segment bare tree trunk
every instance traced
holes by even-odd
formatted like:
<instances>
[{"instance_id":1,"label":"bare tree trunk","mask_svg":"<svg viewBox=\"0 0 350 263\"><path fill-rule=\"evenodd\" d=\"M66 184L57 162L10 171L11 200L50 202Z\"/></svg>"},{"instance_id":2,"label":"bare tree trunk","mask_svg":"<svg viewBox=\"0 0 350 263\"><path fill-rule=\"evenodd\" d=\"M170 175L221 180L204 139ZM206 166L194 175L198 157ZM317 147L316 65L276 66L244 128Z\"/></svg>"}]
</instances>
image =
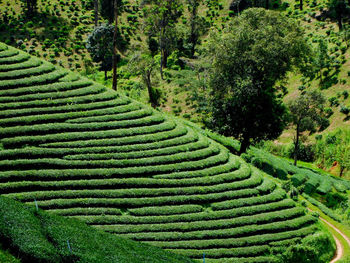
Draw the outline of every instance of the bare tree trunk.
<instances>
[{"instance_id":1,"label":"bare tree trunk","mask_svg":"<svg viewBox=\"0 0 350 263\"><path fill-rule=\"evenodd\" d=\"M105 71L105 80L107 80L107 71L105 69L104 73Z\"/></svg>"},{"instance_id":2,"label":"bare tree trunk","mask_svg":"<svg viewBox=\"0 0 350 263\"><path fill-rule=\"evenodd\" d=\"M340 168L340 175L338 176L342 177L343 175L344 170L345 170L344 166L341 165Z\"/></svg>"},{"instance_id":3,"label":"bare tree trunk","mask_svg":"<svg viewBox=\"0 0 350 263\"><path fill-rule=\"evenodd\" d=\"M100 0L94 0L94 5L95 19L95 28L98 24L98 1Z\"/></svg>"},{"instance_id":4,"label":"bare tree trunk","mask_svg":"<svg viewBox=\"0 0 350 263\"><path fill-rule=\"evenodd\" d=\"M115 22L115 26L113 40L113 82L112 86L115 91L117 90L117 40L118 22L118 0L114 0L114 10Z\"/></svg>"},{"instance_id":5,"label":"bare tree trunk","mask_svg":"<svg viewBox=\"0 0 350 263\"><path fill-rule=\"evenodd\" d=\"M243 153L245 153L250 144L249 139L250 138L244 137L243 136L243 140L242 140L240 149L239 154L240 155Z\"/></svg>"},{"instance_id":6,"label":"bare tree trunk","mask_svg":"<svg viewBox=\"0 0 350 263\"><path fill-rule=\"evenodd\" d=\"M151 72L147 72L146 83L148 91L149 97L150 102L152 107L155 108L156 108L157 102L152 89L151 78Z\"/></svg>"},{"instance_id":7,"label":"bare tree trunk","mask_svg":"<svg viewBox=\"0 0 350 263\"><path fill-rule=\"evenodd\" d=\"M296 167L297 163L298 152L299 146L299 124L297 124L296 135L295 145L294 150L294 164Z\"/></svg>"},{"instance_id":8,"label":"bare tree trunk","mask_svg":"<svg viewBox=\"0 0 350 263\"><path fill-rule=\"evenodd\" d=\"M300 10L303 10L303 0L300 0Z\"/></svg>"}]
</instances>

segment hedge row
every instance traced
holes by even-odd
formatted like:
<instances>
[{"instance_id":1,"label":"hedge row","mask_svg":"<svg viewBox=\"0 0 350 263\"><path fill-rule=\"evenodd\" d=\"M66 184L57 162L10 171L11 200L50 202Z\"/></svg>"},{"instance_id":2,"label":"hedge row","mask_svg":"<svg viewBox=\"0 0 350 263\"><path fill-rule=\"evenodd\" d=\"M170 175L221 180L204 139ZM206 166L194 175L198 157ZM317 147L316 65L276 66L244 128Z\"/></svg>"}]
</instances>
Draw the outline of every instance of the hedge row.
<instances>
[{"instance_id":1,"label":"hedge row","mask_svg":"<svg viewBox=\"0 0 350 263\"><path fill-rule=\"evenodd\" d=\"M46 74L55 70L55 68L52 64L48 63L44 63L39 66L26 69L15 70L6 72L0 72L0 81L9 80L13 80L26 77L35 76L39 75Z\"/></svg>"},{"instance_id":2,"label":"hedge row","mask_svg":"<svg viewBox=\"0 0 350 263\"><path fill-rule=\"evenodd\" d=\"M211 204L211 208L214 210L220 210L231 209L231 208L247 206L266 203L273 202L281 200L286 197L286 194L282 189L278 189L266 195L248 198L247 199L231 200Z\"/></svg>"},{"instance_id":3,"label":"hedge row","mask_svg":"<svg viewBox=\"0 0 350 263\"><path fill-rule=\"evenodd\" d=\"M25 116L14 117L5 119L0 119L0 126L8 127L11 126L24 125L33 124L48 123L56 121L62 121L73 120L76 118L87 116L102 116L110 114L114 114L119 115L124 113L126 114L129 112L139 111L141 109L136 104L131 103L127 104L124 104L118 107L110 108L95 109L84 111L78 111L57 113L45 114Z\"/></svg>"},{"instance_id":4,"label":"hedge row","mask_svg":"<svg viewBox=\"0 0 350 263\"><path fill-rule=\"evenodd\" d=\"M99 138L92 139L86 138L83 140L76 139L73 141L58 142L44 143L39 146L50 148L80 148L84 149L104 147L112 147L116 146L118 147L123 146L127 147L131 149L137 149L140 145L145 144L151 144L153 145L160 141L167 140L177 140L179 136L185 136L188 131L184 126L172 123L167 122L166 126L172 125L166 129L161 129L158 131L152 131L152 133L142 134L130 134L133 136L113 138L114 137L110 135L108 139L97 139Z\"/></svg>"},{"instance_id":5,"label":"hedge row","mask_svg":"<svg viewBox=\"0 0 350 263\"><path fill-rule=\"evenodd\" d=\"M176 125L175 123L170 121L166 121L152 126L129 128L114 130L100 131L68 132L52 134L44 135L28 136L24 136L9 138L2 139L1 142L5 148L11 148L20 147L24 145L31 145L44 144L52 142L63 141L69 141L89 139L91 140L111 138L115 138L131 136L140 135L152 134L163 131L168 131L174 129ZM2 133L2 136L6 135Z\"/></svg>"},{"instance_id":6,"label":"hedge row","mask_svg":"<svg viewBox=\"0 0 350 263\"><path fill-rule=\"evenodd\" d=\"M191 213L202 212L204 208L202 207L204 206L185 204L187 205L169 206L156 206L146 207L140 208L128 209L128 211L131 215L138 216L142 216L163 215L184 214Z\"/></svg>"},{"instance_id":7,"label":"hedge row","mask_svg":"<svg viewBox=\"0 0 350 263\"><path fill-rule=\"evenodd\" d=\"M4 138L12 137L17 136L40 135L49 135L53 133L71 133L78 132L103 131L107 131L117 129L141 127L156 125L164 122L164 117L159 114L153 114L137 119L114 121L106 122L84 123L79 124L69 123L57 123L39 124L24 126L19 126L4 128L0 128L0 136Z\"/></svg>"},{"instance_id":8,"label":"hedge row","mask_svg":"<svg viewBox=\"0 0 350 263\"><path fill-rule=\"evenodd\" d=\"M235 181L239 182L244 179L249 178L250 174L248 169L240 167L240 169L229 173L224 173L212 174L210 177L208 176L197 177L178 180L179 179L170 179L162 180L151 178L109 178L108 180L104 179L74 180L43 181L36 180L32 181L28 180L15 182L6 182L0 184L0 189L3 194L12 192L37 191L45 190L70 189L94 189L98 188L103 189L130 188L130 187L145 188L143 187L152 188L177 187L200 186L206 186L232 182ZM29 176L34 176L29 173L25 174ZM279 189L273 193L278 193Z\"/></svg>"},{"instance_id":9,"label":"hedge row","mask_svg":"<svg viewBox=\"0 0 350 263\"><path fill-rule=\"evenodd\" d=\"M223 262L228 263L238 263L236 262L243 263L277 263L278 261L277 259L271 256L259 256L255 257L232 257L228 258L222 257L219 259L215 259L206 257L205 263L219 263ZM170 250L176 253L176 251L179 251L180 254L180 250Z\"/></svg>"},{"instance_id":10,"label":"hedge row","mask_svg":"<svg viewBox=\"0 0 350 263\"><path fill-rule=\"evenodd\" d=\"M241 219L248 216L254 217L259 214L264 213L272 212L274 211L279 212L288 218L290 213L294 213L294 215L305 215L305 210L300 207L294 207L295 204L291 205L290 201L282 201L284 200L278 202L247 207L242 207L228 210L218 211L214 213L209 213L206 211L198 213L190 213L183 215L153 216L144 216L138 217L125 215L121 217L105 216L79 216L79 219L91 224L98 225L109 225L113 224L114 229L120 227L119 225L126 225L127 228L129 225L145 224L149 225L151 230L151 225L154 224L182 223L187 224L194 221L196 225L200 226L200 220L204 225L204 229L209 228L211 223L211 228L216 229L220 227L220 222L225 219L232 220L239 217ZM115 202L113 200L109 200L109 204L102 203L105 200L80 199L83 203L83 207L89 207L91 204L95 207L114 207ZM167 228L161 228L157 224L158 230ZM191 228L196 226L192 226L187 225L187 228ZM40 202L42 205L48 202ZM287 212L292 209L296 211ZM186 229L186 225L183 225L184 229ZM150 206L154 204L147 204ZM62 206L63 209L66 206Z\"/></svg>"},{"instance_id":11,"label":"hedge row","mask_svg":"<svg viewBox=\"0 0 350 263\"><path fill-rule=\"evenodd\" d=\"M30 59L30 56L27 54L22 52L18 52L20 53L14 56L8 57L6 57L0 58L0 65L10 64L14 64L26 61L26 60Z\"/></svg>"},{"instance_id":12,"label":"hedge row","mask_svg":"<svg viewBox=\"0 0 350 263\"><path fill-rule=\"evenodd\" d=\"M48 191L36 191L9 194L6 196L18 199L18 200L27 201L35 199L40 200L50 200L63 198L67 199L72 198L128 198L126 197L134 198L166 196L179 195L201 195L205 196L211 194L219 194L235 190L235 196L239 197L240 195L245 196L244 191L250 191L256 193L256 190L247 187L253 187L262 180L258 177L252 177L246 180L237 182L220 184L209 186L194 186L178 188L143 188L114 189L90 190L70 190Z\"/></svg>"},{"instance_id":13,"label":"hedge row","mask_svg":"<svg viewBox=\"0 0 350 263\"><path fill-rule=\"evenodd\" d=\"M336 221L340 222L342 221L340 217L337 215L329 208L317 200L308 195L304 193L303 192L303 197L309 201L312 204L319 208L322 212Z\"/></svg>"},{"instance_id":14,"label":"hedge row","mask_svg":"<svg viewBox=\"0 0 350 263\"><path fill-rule=\"evenodd\" d=\"M277 241L285 239L299 237L303 237L308 235L314 233L317 228L318 227L314 225L310 225L296 230L282 232L280 233L275 233L261 234L254 236L235 238L204 240L180 241L173 241L169 242L161 241L144 241L146 243L160 247L164 249L198 249L223 248L240 247L257 245L261 244L265 244L272 241Z\"/></svg>"},{"instance_id":15,"label":"hedge row","mask_svg":"<svg viewBox=\"0 0 350 263\"><path fill-rule=\"evenodd\" d=\"M207 230L179 232L145 232L125 234L120 234L124 237L132 239L138 241L172 241L195 240L204 240L208 241L211 239L219 238L222 239L236 238L246 236L250 236L262 234L275 233L294 230L298 229L316 222L315 221L315 218L311 216L304 216L288 220L256 225L247 225L236 228L220 229L212 230Z\"/></svg>"},{"instance_id":16,"label":"hedge row","mask_svg":"<svg viewBox=\"0 0 350 263\"><path fill-rule=\"evenodd\" d=\"M278 211L267 211L260 213L254 214L254 216L248 215L238 216L233 218L223 219L216 219L210 220L206 219L202 221L197 221L191 225L187 222L182 222L155 224L150 223L146 224L126 224L104 225L96 226L102 230L118 234L123 233L152 232L169 231L179 231L179 232L204 230L215 229L221 229L238 227L255 224L262 224L283 221L305 215L305 211L298 207L288 206L288 202L282 201L279 202ZM265 205L267 208L270 207ZM65 209L59 210L64 211ZM128 209L129 212L131 209Z\"/></svg>"},{"instance_id":17,"label":"hedge row","mask_svg":"<svg viewBox=\"0 0 350 263\"><path fill-rule=\"evenodd\" d=\"M151 156L153 152L157 153L158 151L165 152L169 151L174 148L181 150L199 148L205 148L199 146L203 145L208 146L209 144L208 140L204 137L200 137L191 130L186 131L185 128L179 129L182 126L177 126L176 129L180 131L175 138L167 138L154 142L136 144L138 143L115 146L111 146L72 148L59 148L29 147L16 149L4 150L0 151L0 159L4 160L9 159L25 159L49 157L58 157L65 156L69 159L69 155L76 156L91 156L92 159L97 159L100 155L111 154L118 159L117 156L128 158L129 155L134 155L135 157L143 155L144 152Z\"/></svg>"},{"instance_id":18,"label":"hedge row","mask_svg":"<svg viewBox=\"0 0 350 263\"><path fill-rule=\"evenodd\" d=\"M14 49L6 49L8 50L1 51L0 54L0 58L9 57L17 55L20 52Z\"/></svg>"},{"instance_id":19,"label":"hedge row","mask_svg":"<svg viewBox=\"0 0 350 263\"><path fill-rule=\"evenodd\" d=\"M106 92L91 95L89 96L77 97L73 99L74 98L62 98L46 100L30 101L1 104L0 107L1 110L9 110L14 109L21 110L34 107L37 108L41 108L66 105L73 104L85 104L91 102L105 101L113 99L116 99L118 96L114 93L109 90L104 91ZM44 111L43 113L49 113Z\"/></svg>"},{"instance_id":20,"label":"hedge row","mask_svg":"<svg viewBox=\"0 0 350 263\"><path fill-rule=\"evenodd\" d=\"M154 174L156 174L159 168L159 171L184 170L196 170L198 166L202 168L207 167L206 160L216 158L215 162L220 162L222 157L228 159L227 152L220 151L220 147L212 146L211 147L183 153L178 153L170 155L147 157L135 159L122 159L116 160L112 159L108 160L69 160L49 158L35 159L21 159L0 161L0 170L9 170L14 169L18 170L35 169L42 169L49 167L52 169L88 169L112 167L113 168L122 168L133 167L137 169L142 166L146 167L151 166L160 166L162 167L153 167ZM173 164L177 165L176 168Z\"/></svg>"},{"instance_id":21,"label":"hedge row","mask_svg":"<svg viewBox=\"0 0 350 263\"><path fill-rule=\"evenodd\" d=\"M221 259L225 257L238 257L236 263L238 262L240 263L245 261L241 261L242 257L244 258L246 256L252 257L267 254L269 254L269 245L262 245L260 246L252 246L233 248L226 249L222 248L212 249L205 250L205 252L201 250L184 249L180 249L170 250L173 252L186 256L196 259L200 259L203 258L203 253L205 253L206 258L205 262L207 262L207 258L214 258ZM227 262L226 260L222 260L218 262ZM251 261L254 262L260 262L258 261Z\"/></svg>"},{"instance_id":22,"label":"hedge row","mask_svg":"<svg viewBox=\"0 0 350 263\"><path fill-rule=\"evenodd\" d=\"M49 99L51 100L60 98L70 98L86 96L100 93L105 91L106 89L105 87L101 86L91 86L87 87L84 87L64 92L56 92L58 91L52 92L35 94L31 94L22 96L0 97L0 103L21 103L31 101L45 100Z\"/></svg>"},{"instance_id":23,"label":"hedge row","mask_svg":"<svg viewBox=\"0 0 350 263\"><path fill-rule=\"evenodd\" d=\"M62 69L63 70L57 70L50 72L49 73L37 76L31 76L31 77L12 80L5 80L0 82L0 88L3 89L14 88L28 86L36 85L41 84L45 84L52 83L56 81L60 78L64 76L69 73L67 71ZM1 60L0 63L1 65Z\"/></svg>"},{"instance_id":24,"label":"hedge row","mask_svg":"<svg viewBox=\"0 0 350 263\"><path fill-rule=\"evenodd\" d=\"M205 148L210 147L209 141L204 137L200 137L197 141L186 144L182 144L174 146L168 147L161 147L156 149L148 150L141 150L137 149L137 151L119 152L121 151L110 153L83 154L68 155L63 158L70 160L95 160L118 159L133 159L149 157L162 156L174 154L179 153L183 153L190 152Z\"/></svg>"},{"instance_id":25,"label":"hedge row","mask_svg":"<svg viewBox=\"0 0 350 263\"><path fill-rule=\"evenodd\" d=\"M122 215L122 213L120 209L116 208L93 208L87 207L89 208L74 208L50 210L51 213L54 213L58 215L67 216L86 215L114 215L118 216Z\"/></svg>"},{"instance_id":26,"label":"hedge row","mask_svg":"<svg viewBox=\"0 0 350 263\"><path fill-rule=\"evenodd\" d=\"M243 189L245 190L229 191L219 193L201 194L178 196L161 196L157 197L129 198L119 197L121 198L114 198L119 194L115 192L112 194L107 191L103 191L90 193L91 198L78 198L74 197L70 199L58 199L38 201L39 206L47 209L56 208L91 207L101 207L105 206L122 207L139 207L157 205L172 205L193 203L194 204L200 204L224 200L229 198L232 199L237 199L243 197L255 196L258 194L256 189ZM16 198L21 194L11 194L11 196Z\"/></svg>"},{"instance_id":27,"label":"hedge row","mask_svg":"<svg viewBox=\"0 0 350 263\"><path fill-rule=\"evenodd\" d=\"M36 67L40 66L42 63L42 61L38 59L33 59L27 60L21 63L11 64L0 64L0 72L6 72L14 70L20 70L29 68Z\"/></svg>"},{"instance_id":28,"label":"hedge row","mask_svg":"<svg viewBox=\"0 0 350 263\"><path fill-rule=\"evenodd\" d=\"M90 86L94 84L89 80L85 79L80 79L75 81L61 82L57 82L44 85L33 86L27 87L22 87L14 89L4 89L0 90L0 96L2 97L11 96L15 96L15 99L20 96L28 96L26 95L45 93L56 91L56 92L60 91L64 92L65 91L73 90L77 88L80 88Z\"/></svg>"}]
</instances>

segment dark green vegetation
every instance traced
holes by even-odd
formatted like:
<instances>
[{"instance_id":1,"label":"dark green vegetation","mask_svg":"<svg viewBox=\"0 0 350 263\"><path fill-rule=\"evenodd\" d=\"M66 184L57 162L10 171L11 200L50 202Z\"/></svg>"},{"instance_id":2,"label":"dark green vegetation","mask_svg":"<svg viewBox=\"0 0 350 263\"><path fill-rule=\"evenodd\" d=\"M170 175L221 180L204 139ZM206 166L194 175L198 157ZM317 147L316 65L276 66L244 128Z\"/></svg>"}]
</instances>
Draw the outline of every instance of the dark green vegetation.
<instances>
[{"instance_id":1,"label":"dark green vegetation","mask_svg":"<svg viewBox=\"0 0 350 263\"><path fill-rule=\"evenodd\" d=\"M218 30L211 32L206 48L205 58L208 62L208 67L202 77L209 75L209 83L196 91L200 104L208 106L199 108L205 117L204 122L210 128L226 136L232 136L241 141L240 153L244 153L251 143L263 140L279 138L287 123L287 110L278 94L278 90L274 88L277 82L286 78L287 72L295 68L306 68L308 64L308 56L311 50L304 36L304 32L295 20L290 19L280 13L270 11L260 8L251 8L244 11L238 16L226 23L224 30Z\"/></svg>"},{"instance_id":2,"label":"dark green vegetation","mask_svg":"<svg viewBox=\"0 0 350 263\"><path fill-rule=\"evenodd\" d=\"M306 213L305 209L290 199L285 192L258 170L252 167L226 149L182 122L163 115L143 105L106 88L67 71L59 69L8 46L0 44L0 142L3 148L0 152L0 190L2 194L32 205L35 199L39 207L57 214L79 219L97 228L181 254L200 261L205 252L207 262L292 262L300 253L304 260L318 258L319 262L325 262L332 257L334 250L328 235L321 231L316 218ZM230 141L221 140L230 146ZM212 136L220 140L220 136Z\"/></svg>"},{"instance_id":3,"label":"dark green vegetation","mask_svg":"<svg viewBox=\"0 0 350 263\"><path fill-rule=\"evenodd\" d=\"M299 194L311 203L316 206L324 213L336 221L349 225L350 205L347 192L350 188L350 182L331 175L319 169L317 171L311 168L300 166L294 166L291 162L279 157L277 157L263 150L251 147L242 157L253 165L278 179L285 190L297 201Z\"/></svg>"},{"instance_id":4,"label":"dark green vegetation","mask_svg":"<svg viewBox=\"0 0 350 263\"><path fill-rule=\"evenodd\" d=\"M10 257L13 253L22 262L50 262L54 263L67 262L94 262L98 263L117 262L135 262L172 262L177 263L194 262L182 256L167 252L155 247L122 238L94 229L79 221L74 219L68 219L58 216L50 214L41 210L36 210L35 206L30 207L10 199L4 197L0 197L0 232L1 244L7 248L10 254L8 252L2 256L0 251L0 262L5 263L14 262L20 262Z\"/></svg>"}]
</instances>

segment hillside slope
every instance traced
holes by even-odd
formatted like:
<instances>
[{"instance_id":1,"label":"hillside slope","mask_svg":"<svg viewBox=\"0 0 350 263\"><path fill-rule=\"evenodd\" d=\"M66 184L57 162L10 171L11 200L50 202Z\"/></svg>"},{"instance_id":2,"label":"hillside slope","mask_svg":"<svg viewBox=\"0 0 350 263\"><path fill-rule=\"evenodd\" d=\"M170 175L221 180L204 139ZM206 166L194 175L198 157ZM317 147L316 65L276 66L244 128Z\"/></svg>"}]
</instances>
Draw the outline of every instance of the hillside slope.
<instances>
[{"instance_id":1,"label":"hillside slope","mask_svg":"<svg viewBox=\"0 0 350 263\"><path fill-rule=\"evenodd\" d=\"M319 227L314 216L306 214L305 209L287 197L285 192L240 158L229 153L227 149L190 128L143 105L95 83L41 61L6 45L0 43L0 143L4 149L0 153L0 193L29 204L36 200L39 207L56 214L80 219L100 229L191 257L201 261L205 252L207 262L270 262L276 259L270 255L283 253L286 247L300 242L304 238L318 232Z\"/></svg>"},{"instance_id":2,"label":"hillside slope","mask_svg":"<svg viewBox=\"0 0 350 263\"><path fill-rule=\"evenodd\" d=\"M83 223L73 219L66 219L60 216L51 215L41 210L37 211L34 206L30 207L5 197L0 197L0 246L6 247L12 254L19 258L21 263L42 262L52 263L69 262L82 262L106 263L111 262L128 263L132 257L132 262L159 262L187 263L194 262L189 259L179 255L163 251L161 249L143 244L102 232L87 226ZM0 251L0 262L4 263L15 262L7 252L3 258Z\"/></svg>"}]
</instances>

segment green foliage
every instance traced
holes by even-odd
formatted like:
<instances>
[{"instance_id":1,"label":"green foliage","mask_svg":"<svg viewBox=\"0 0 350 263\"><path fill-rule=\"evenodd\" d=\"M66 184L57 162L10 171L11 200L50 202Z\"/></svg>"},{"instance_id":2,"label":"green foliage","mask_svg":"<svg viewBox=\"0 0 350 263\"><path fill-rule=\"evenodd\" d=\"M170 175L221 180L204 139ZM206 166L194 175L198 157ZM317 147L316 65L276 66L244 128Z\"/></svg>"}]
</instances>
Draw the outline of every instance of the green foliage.
<instances>
[{"instance_id":1,"label":"green foliage","mask_svg":"<svg viewBox=\"0 0 350 263\"><path fill-rule=\"evenodd\" d=\"M200 260L204 250L208 258L218 261L223 259L235 262L237 258L252 262L275 260L271 252L285 244L299 242L317 230L314 217L305 214L305 209L297 205L271 180L220 145L215 140L229 146L231 151L239 147L237 141L201 129L190 123L159 114L152 109L74 74L63 72L47 63L38 63L35 58L27 57L17 61L0 65L0 141L2 148L0 152L0 190L2 194L32 205L34 197L39 207L57 214L79 219L97 228L167 249ZM116 261L113 255L118 254L118 261L130 261L131 256L135 262L169 262L184 259L180 256L158 255L157 249L144 245L140 248L133 242L111 237L105 233L93 231L75 220L64 221L58 217L28 208L16 218L16 209L12 209L8 217L0 216L0 223L5 218L11 222L3 225L11 239L16 234L17 245L10 248L20 255L22 247L30 257L58 257L51 261L100 262ZM18 51L4 53L0 52L0 60L21 55ZM40 239L36 244L39 248L28 245L26 240ZM20 223L25 216L33 226ZM276 172L286 175L286 171L273 168ZM67 247L67 238L71 244L72 254ZM22 229L29 228L30 237ZM8 206L4 205L4 215Z\"/></svg>"},{"instance_id":2,"label":"green foliage","mask_svg":"<svg viewBox=\"0 0 350 263\"><path fill-rule=\"evenodd\" d=\"M341 221L340 217L333 212L333 211L323 204L310 196L306 194L303 194L303 198L304 197L311 203L316 206L324 213L328 216L336 221L341 222Z\"/></svg>"},{"instance_id":3,"label":"green foliage","mask_svg":"<svg viewBox=\"0 0 350 263\"><path fill-rule=\"evenodd\" d=\"M8 247L24 261L39 262L65 262L73 260L76 262L115 262L116 258L121 262L130 262L130 256L136 262L144 262L148 261L157 262L192 262L191 260L181 256L160 250L160 249L101 232L93 229L89 227L77 220L63 218L49 214L41 210L37 211L32 207L25 206L8 198L0 197L0 234L2 237L2 244ZM71 253L67 246L68 241L71 247Z\"/></svg>"},{"instance_id":4,"label":"green foliage","mask_svg":"<svg viewBox=\"0 0 350 263\"><path fill-rule=\"evenodd\" d=\"M213 67L207 71L210 75L210 89L205 87L203 100L207 101L207 107L203 110L208 112L207 124L213 129L226 136L233 136L241 141L241 152L245 151L251 140L258 141L265 139L272 139L278 137L284 128L286 121L286 111L281 101L277 97L273 87L276 82L284 78L289 70L296 66L303 66L310 50L304 39L302 29L291 20L278 13L261 9L252 8L247 10L227 24L223 32L213 31L208 42L206 60L213 62ZM271 35L274 36L275 41L271 41ZM240 35L236 32L245 32Z\"/></svg>"}]
</instances>

